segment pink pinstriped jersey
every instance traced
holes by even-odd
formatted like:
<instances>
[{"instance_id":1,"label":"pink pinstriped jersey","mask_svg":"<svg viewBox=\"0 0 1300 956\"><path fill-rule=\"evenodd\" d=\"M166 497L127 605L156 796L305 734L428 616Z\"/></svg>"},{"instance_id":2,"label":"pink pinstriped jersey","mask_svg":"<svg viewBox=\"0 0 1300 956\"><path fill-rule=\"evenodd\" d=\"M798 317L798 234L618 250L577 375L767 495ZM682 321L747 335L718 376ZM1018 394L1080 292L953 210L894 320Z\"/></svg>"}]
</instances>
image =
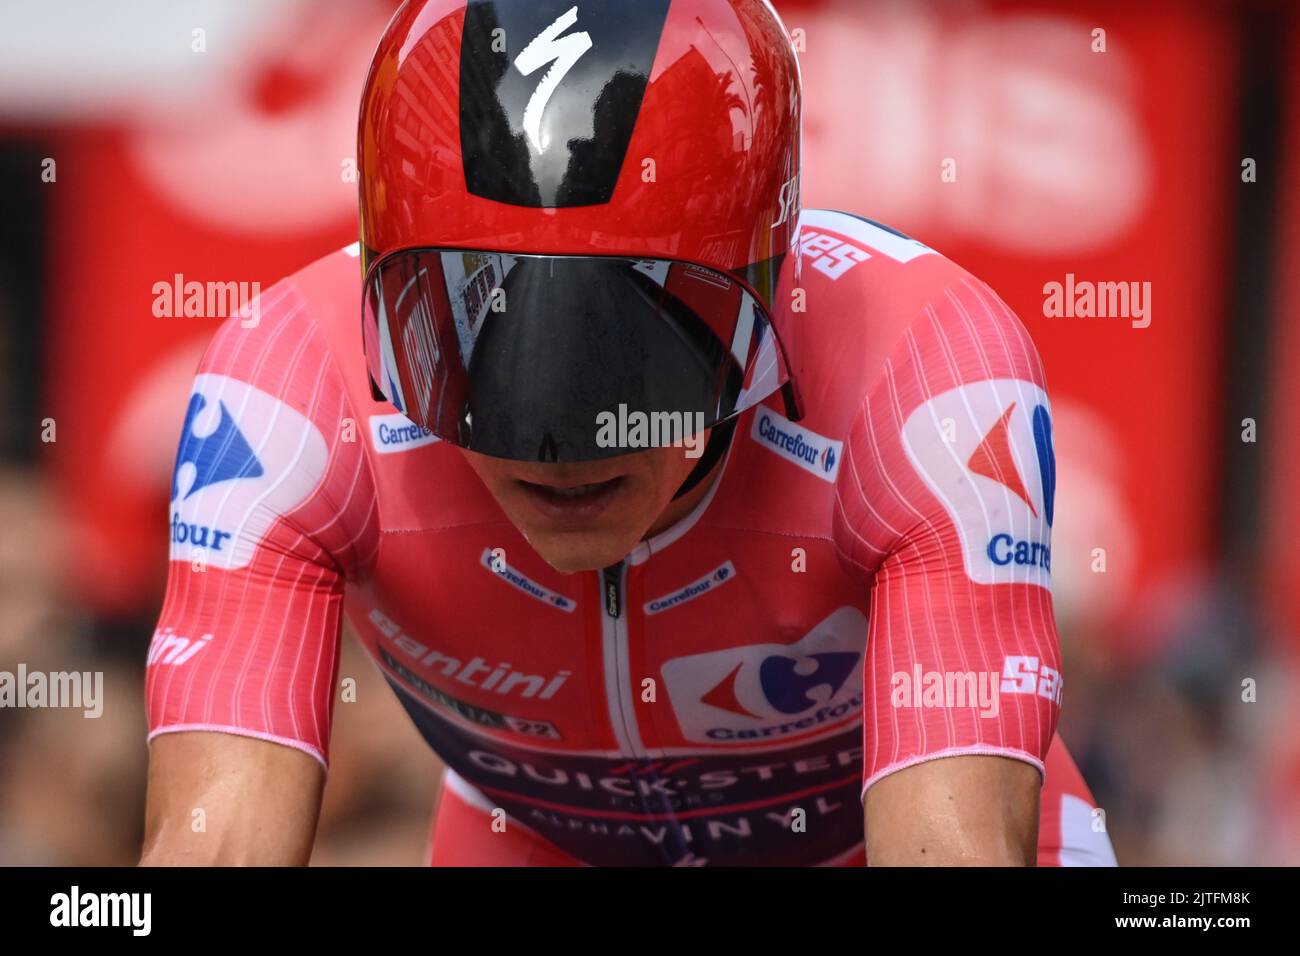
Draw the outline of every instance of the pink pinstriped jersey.
<instances>
[{"instance_id":1,"label":"pink pinstriped jersey","mask_svg":"<svg viewBox=\"0 0 1300 956\"><path fill-rule=\"evenodd\" d=\"M1105 861L1110 847L1088 824L1092 800L1055 734L1063 689L1049 583L1055 470L1044 371L1024 327L984 284L920 243L852 215L810 209L803 218L796 326L787 343L806 410L802 422L789 422L773 399L741 417L717 482L693 513L604 571L564 575L546 565L504 516L456 450L371 397L361 347L356 248L328 256L264 293L254 316L230 319L206 351L189 402L171 498L171 576L149 656L147 687L151 735L190 729L218 730L280 742L326 761L344 613L426 739L449 766L455 790L575 859L591 863L821 863L862 853L861 793L880 777L918 762L954 754L1000 754L1046 769L1040 862Z\"/></svg>"}]
</instances>

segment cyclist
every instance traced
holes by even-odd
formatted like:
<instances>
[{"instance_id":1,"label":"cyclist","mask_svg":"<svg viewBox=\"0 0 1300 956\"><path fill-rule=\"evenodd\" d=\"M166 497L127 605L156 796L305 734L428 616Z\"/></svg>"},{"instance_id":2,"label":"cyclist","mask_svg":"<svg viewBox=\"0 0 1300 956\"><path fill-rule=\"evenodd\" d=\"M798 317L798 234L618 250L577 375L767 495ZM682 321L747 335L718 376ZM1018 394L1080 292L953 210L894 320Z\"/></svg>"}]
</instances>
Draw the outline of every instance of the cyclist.
<instances>
[{"instance_id":1,"label":"cyclist","mask_svg":"<svg viewBox=\"0 0 1300 956\"><path fill-rule=\"evenodd\" d=\"M170 576L146 677L152 742L144 862L302 863L308 859L322 792L345 614L420 731L447 765L430 854L435 864L1054 864L1114 862L1090 795L1056 733L1063 688L1050 588L1055 459L1043 369L1026 330L988 287L923 244L853 214L800 208L799 66L776 12L759 0L418 0L401 8L381 40L363 93L359 137L361 241L284 280L260 297L256 321L234 317L208 347L189 399L172 488ZM206 833L191 831L193 807L207 808Z\"/></svg>"}]
</instances>

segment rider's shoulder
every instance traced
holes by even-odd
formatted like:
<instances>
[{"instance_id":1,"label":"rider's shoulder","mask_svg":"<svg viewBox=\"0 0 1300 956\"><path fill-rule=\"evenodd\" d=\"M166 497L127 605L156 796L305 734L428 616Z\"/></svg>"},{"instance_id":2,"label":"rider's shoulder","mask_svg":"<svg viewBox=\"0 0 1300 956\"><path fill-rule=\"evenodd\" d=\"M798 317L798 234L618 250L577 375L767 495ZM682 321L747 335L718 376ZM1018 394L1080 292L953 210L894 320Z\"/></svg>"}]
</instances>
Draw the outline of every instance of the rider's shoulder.
<instances>
[{"instance_id":1,"label":"rider's shoulder","mask_svg":"<svg viewBox=\"0 0 1300 956\"><path fill-rule=\"evenodd\" d=\"M861 215L840 210L812 208L802 212L799 248L801 271L824 288L842 289L847 297L869 300L875 306L892 304L896 308L918 300L923 302L953 285L975 280L969 272L933 247L892 225Z\"/></svg>"},{"instance_id":2,"label":"rider's shoulder","mask_svg":"<svg viewBox=\"0 0 1300 956\"><path fill-rule=\"evenodd\" d=\"M280 398L305 403L314 396L343 389L356 409L372 405L360 334L361 281L356 244L323 256L258 291L241 313L232 315L213 333L199 371L238 379ZM315 412L322 415L325 403Z\"/></svg>"},{"instance_id":3,"label":"rider's shoulder","mask_svg":"<svg viewBox=\"0 0 1300 956\"><path fill-rule=\"evenodd\" d=\"M345 325L354 332L359 323L361 299L361 278L360 245L356 242L319 257L285 278L280 284L291 288L302 304L308 307L314 322L328 326Z\"/></svg>"},{"instance_id":4,"label":"rider's shoulder","mask_svg":"<svg viewBox=\"0 0 1300 956\"><path fill-rule=\"evenodd\" d=\"M360 330L362 283L359 244L355 242L320 257L281 280L275 288L281 291L282 311L291 310L303 325L303 333L318 339L351 384L369 382L365 375Z\"/></svg>"},{"instance_id":5,"label":"rider's shoulder","mask_svg":"<svg viewBox=\"0 0 1300 956\"><path fill-rule=\"evenodd\" d=\"M991 290L976 277L932 247L893 226L845 211L813 208L802 211L797 288L806 289L806 313L798 325L795 347L804 362L833 369L849 385L874 378L888 354L901 342L905 331L925 315L927 309L951 295L960 295L973 290L992 296Z\"/></svg>"},{"instance_id":6,"label":"rider's shoulder","mask_svg":"<svg viewBox=\"0 0 1300 956\"><path fill-rule=\"evenodd\" d=\"M352 286L359 286L361 275L360 242L353 242L319 257L290 275L288 279L296 284L337 283L346 283Z\"/></svg>"},{"instance_id":7,"label":"rider's shoulder","mask_svg":"<svg viewBox=\"0 0 1300 956\"><path fill-rule=\"evenodd\" d=\"M216 341L231 340L247 347L251 344L267 344L270 340L310 336L314 327L328 328L348 324L353 330L358 323L360 304L359 264L356 251L357 245L352 245L320 257L293 272L267 284L259 282L251 283L252 296L237 312L233 311L218 329L214 337Z\"/></svg>"},{"instance_id":8,"label":"rider's shoulder","mask_svg":"<svg viewBox=\"0 0 1300 956\"><path fill-rule=\"evenodd\" d=\"M812 409L829 416L828 429L844 428L864 397L881 381L893 355L909 362L909 356L943 354L943 343L969 339L973 347L1025 338L1018 319L985 282L932 247L893 226L859 215L830 209L805 209L801 216L799 288L806 289L806 311L790 323L796 378Z\"/></svg>"}]
</instances>

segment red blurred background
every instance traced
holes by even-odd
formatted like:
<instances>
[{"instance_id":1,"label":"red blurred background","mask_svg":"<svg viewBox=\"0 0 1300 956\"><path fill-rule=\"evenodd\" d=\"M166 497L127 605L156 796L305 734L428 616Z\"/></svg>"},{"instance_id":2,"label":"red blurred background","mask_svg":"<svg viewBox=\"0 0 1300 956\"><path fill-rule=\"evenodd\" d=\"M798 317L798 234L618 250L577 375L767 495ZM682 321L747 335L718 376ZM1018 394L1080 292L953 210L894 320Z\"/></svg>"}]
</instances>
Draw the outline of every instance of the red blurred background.
<instances>
[{"instance_id":1,"label":"red blurred background","mask_svg":"<svg viewBox=\"0 0 1300 956\"><path fill-rule=\"evenodd\" d=\"M1300 599L1300 293L1283 281L1300 273L1300 192L1282 187L1300 155L1300 13L1288 2L870 2L866 0L776 0L800 51L805 91L805 205L846 209L892 225L936 248L989 282L1020 315L1040 348L1053 397L1059 470L1055 595L1070 681L1061 729L1094 789L1123 864L1300 863L1300 748L1293 733ZM354 146L357 100L371 49L396 4L390 0L287 0L277 3L156 0L93 4L57 0L0 13L0 180L4 189L0 266L0 665L105 670L109 704L97 722L54 712L0 711L0 863L132 863L140 839L145 751L141 671L166 572L166 497L191 374L217 319L154 316L154 284L174 279L269 283L356 237ZM418 863L423 850L437 767L349 636L342 674L359 680L358 703L338 707L327 803L315 863ZM1152 322L1046 317L1043 286L1070 274L1082 280L1151 282ZM956 181L940 179L946 159L956 160Z\"/></svg>"}]
</instances>

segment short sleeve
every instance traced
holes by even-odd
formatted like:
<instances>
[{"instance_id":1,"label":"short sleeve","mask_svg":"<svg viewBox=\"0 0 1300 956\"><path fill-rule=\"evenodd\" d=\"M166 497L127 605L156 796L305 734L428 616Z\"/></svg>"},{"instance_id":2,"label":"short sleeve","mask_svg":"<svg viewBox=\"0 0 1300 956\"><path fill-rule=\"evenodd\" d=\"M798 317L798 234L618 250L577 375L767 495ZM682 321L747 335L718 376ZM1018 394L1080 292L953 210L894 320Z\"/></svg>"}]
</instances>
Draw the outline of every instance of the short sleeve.
<instances>
[{"instance_id":1,"label":"short sleeve","mask_svg":"<svg viewBox=\"0 0 1300 956\"><path fill-rule=\"evenodd\" d=\"M150 737L174 731L213 730L260 738L296 747L326 764L345 581L366 574L378 544L373 478L359 440L337 364L307 304L288 281L262 294L253 321L235 316L223 324L203 357L188 402L175 465L169 513L170 563L165 599L149 649L146 684Z\"/></svg>"},{"instance_id":2,"label":"short sleeve","mask_svg":"<svg viewBox=\"0 0 1300 956\"><path fill-rule=\"evenodd\" d=\"M983 284L967 276L937 294L907 328L866 397L851 429L838 482L835 539L844 562L871 575L871 609L864 677L864 790L881 777L919 762L959 754L992 754L1027 761L1041 770L1058 721L1062 690L1059 647L1051 596L1051 528L1054 518L1055 465L1050 408L1041 363L1027 332L1012 312Z\"/></svg>"}]
</instances>

